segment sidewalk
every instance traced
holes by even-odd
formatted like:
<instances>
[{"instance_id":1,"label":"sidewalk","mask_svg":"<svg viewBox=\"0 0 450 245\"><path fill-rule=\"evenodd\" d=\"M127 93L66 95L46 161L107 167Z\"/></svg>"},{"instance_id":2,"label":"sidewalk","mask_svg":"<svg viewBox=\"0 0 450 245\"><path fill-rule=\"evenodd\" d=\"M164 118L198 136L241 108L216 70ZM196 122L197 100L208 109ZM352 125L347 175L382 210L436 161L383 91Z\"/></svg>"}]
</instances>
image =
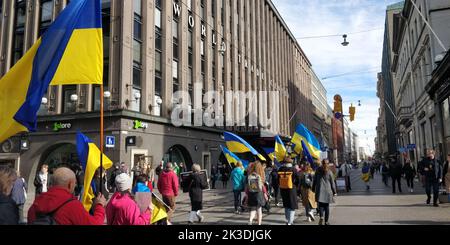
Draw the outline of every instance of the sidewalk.
<instances>
[{"instance_id":1,"label":"sidewalk","mask_svg":"<svg viewBox=\"0 0 450 245\"><path fill-rule=\"evenodd\" d=\"M402 179L402 193L392 194L391 178L389 181L389 187L385 187L381 174L376 174L370 185L370 190L366 190L365 184L360 178L361 175L360 170L354 170L351 175L352 181L352 191L349 193L342 193L338 196L336 205L332 206L330 224L349 225L430 225L450 224L450 204L442 204L437 208L430 205L426 205L426 194L420 182L415 182L414 193L410 193L405 180Z\"/></svg>"}]
</instances>

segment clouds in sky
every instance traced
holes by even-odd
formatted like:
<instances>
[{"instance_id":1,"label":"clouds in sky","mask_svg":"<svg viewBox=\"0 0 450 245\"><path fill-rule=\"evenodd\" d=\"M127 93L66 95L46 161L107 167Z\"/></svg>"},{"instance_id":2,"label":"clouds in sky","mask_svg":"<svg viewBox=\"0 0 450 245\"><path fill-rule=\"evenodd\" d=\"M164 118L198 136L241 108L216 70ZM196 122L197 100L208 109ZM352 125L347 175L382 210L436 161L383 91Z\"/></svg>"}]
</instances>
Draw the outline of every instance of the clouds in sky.
<instances>
[{"instance_id":1,"label":"clouds in sky","mask_svg":"<svg viewBox=\"0 0 450 245\"><path fill-rule=\"evenodd\" d=\"M332 104L334 94L341 94L344 101L344 110L348 110L351 103L357 104L360 99L363 107L357 107L356 121L349 126L360 136L360 146L367 148L366 152L370 154L375 150L374 138L376 137L376 129L378 117L379 100L376 95L377 73L381 71L382 56L386 7L391 4L398 2L400 0L272 0L293 34L297 37L300 45L312 63L314 70L319 78L334 77L322 81L328 92L328 103ZM348 34L349 46L345 47L341 45L343 41L342 34ZM319 38L306 38L308 37L334 35L339 33L339 36ZM353 73L345 76L335 77L334 76L347 73ZM372 31L357 33L368 30Z\"/></svg>"}]
</instances>

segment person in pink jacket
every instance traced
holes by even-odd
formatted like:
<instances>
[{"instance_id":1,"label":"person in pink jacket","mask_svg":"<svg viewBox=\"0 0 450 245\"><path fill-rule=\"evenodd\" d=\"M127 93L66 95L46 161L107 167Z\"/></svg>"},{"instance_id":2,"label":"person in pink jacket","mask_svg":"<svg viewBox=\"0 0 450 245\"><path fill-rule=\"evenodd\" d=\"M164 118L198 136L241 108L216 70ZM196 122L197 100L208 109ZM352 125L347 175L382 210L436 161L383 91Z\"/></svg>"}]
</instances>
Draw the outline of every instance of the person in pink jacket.
<instances>
[{"instance_id":1,"label":"person in pink jacket","mask_svg":"<svg viewBox=\"0 0 450 245\"><path fill-rule=\"evenodd\" d=\"M175 210L176 195L177 197L178 195L179 188L178 183L178 178L176 174L172 169L172 165L171 163L167 163L165 167L163 172L160 175L158 181L157 187L163 198L164 203L172 209L168 212L168 216L167 220L168 224L171 224L171 218Z\"/></svg>"},{"instance_id":2,"label":"person in pink jacket","mask_svg":"<svg viewBox=\"0 0 450 245\"><path fill-rule=\"evenodd\" d=\"M107 221L108 225L150 225L151 217L151 205L145 212L141 213L140 208L132 198L130 193L132 186L132 182L130 177L125 173L121 173L123 174L118 175L115 180L117 191L112 197L106 207L106 213Z\"/></svg>"}]
</instances>

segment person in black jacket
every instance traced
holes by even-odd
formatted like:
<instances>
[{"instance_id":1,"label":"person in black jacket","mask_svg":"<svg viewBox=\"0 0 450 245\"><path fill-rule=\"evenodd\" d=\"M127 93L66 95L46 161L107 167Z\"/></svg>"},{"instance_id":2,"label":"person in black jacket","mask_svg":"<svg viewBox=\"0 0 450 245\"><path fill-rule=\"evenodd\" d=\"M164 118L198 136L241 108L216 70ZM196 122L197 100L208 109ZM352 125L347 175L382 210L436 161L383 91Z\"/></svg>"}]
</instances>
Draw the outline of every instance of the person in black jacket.
<instances>
[{"instance_id":1,"label":"person in black jacket","mask_svg":"<svg viewBox=\"0 0 450 245\"><path fill-rule=\"evenodd\" d=\"M49 172L48 171L49 168L48 164L42 164L40 170L36 175L34 182L36 197L41 194L47 192L49 188L51 185L51 177Z\"/></svg>"},{"instance_id":2,"label":"person in black jacket","mask_svg":"<svg viewBox=\"0 0 450 245\"><path fill-rule=\"evenodd\" d=\"M435 158L435 151L430 148L427 152L427 157L424 162L424 169L423 169L425 177L425 182L427 197L427 204L430 204L431 198L431 188L433 188L433 198L434 206L437 207L439 206L438 202L439 192L439 186L442 181L442 175L443 171L441 162Z\"/></svg>"},{"instance_id":3,"label":"person in black jacket","mask_svg":"<svg viewBox=\"0 0 450 245\"><path fill-rule=\"evenodd\" d=\"M197 217L199 222L203 222L204 218L201 214L201 210L203 209L202 201L203 203L203 190L207 188L208 184L205 177L204 179L200 174L201 168L199 164L194 164L192 167L193 174L191 176L191 180L188 188L189 190L189 195L191 202L192 208L189 217L188 223L191 224L194 222L195 217Z\"/></svg>"},{"instance_id":4,"label":"person in black jacket","mask_svg":"<svg viewBox=\"0 0 450 245\"><path fill-rule=\"evenodd\" d=\"M387 188L389 186L388 183L390 171L389 168L389 166L385 161L382 165L381 170L382 174L382 178L383 182Z\"/></svg>"},{"instance_id":5,"label":"person in black jacket","mask_svg":"<svg viewBox=\"0 0 450 245\"><path fill-rule=\"evenodd\" d=\"M402 167L401 163L397 161L395 157L393 157L391 158L390 167L390 175L392 179L392 193L396 194L396 189L395 185L397 181L399 193L402 193L401 184Z\"/></svg>"},{"instance_id":6,"label":"person in black jacket","mask_svg":"<svg viewBox=\"0 0 450 245\"><path fill-rule=\"evenodd\" d=\"M405 175L405 176L407 183L408 188L410 188L410 192L413 193L414 191L414 179L416 175L416 170L414 166L412 165L410 159L406 160L404 167L403 165L403 170L402 170Z\"/></svg>"},{"instance_id":7,"label":"person in black jacket","mask_svg":"<svg viewBox=\"0 0 450 245\"><path fill-rule=\"evenodd\" d=\"M17 178L17 175L15 170L8 166L0 166L0 225L19 225L19 210L17 205L12 198L10 198L11 193L13 185Z\"/></svg>"},{"instance_id":8,"label":"person in black jacket","mask_svg":"<svg viewBox=\"0 0 450 245\"><path fill-rule=\"evenodd\" d=\"M444 181L443 182L445 189L448 195L449 193L450 195L450 173L449 169L450 165L450 152L447 156L447 160L445 164L444 163L443 173L443 177Z\"/></svg>"},{"instance_id":9,"label":"person in black jacket","mask_svg":"<svg viewBox=\"0 0 450 245\"><path fill-rule=\"evenodd\" d=\"M280 180L280 187L279 185L281 195L283 200L283 206L285 209L285 216L287 221L287 225L293 225L295 217L295 212L298 208L297 191L300 181L300 176L293 166L293 161L290 157L286 157L283 163L284 165L278 169L278 176ZM281 178L285 178L289 179L287 185L282 183Z\"/></svg>"},{"instance_id":10,"label":"person in black jacket","mask_svg":"<svg viewBox=\"0 0 450 245\"><path fill-rule=\"evenodd\" d=\"M278 206L279 206L278 200L279 192L279 182L278 173L278 169L274 166L270 174L271 184L273 196L275 201L275 205Z\"/></svg>"}]
</instances>

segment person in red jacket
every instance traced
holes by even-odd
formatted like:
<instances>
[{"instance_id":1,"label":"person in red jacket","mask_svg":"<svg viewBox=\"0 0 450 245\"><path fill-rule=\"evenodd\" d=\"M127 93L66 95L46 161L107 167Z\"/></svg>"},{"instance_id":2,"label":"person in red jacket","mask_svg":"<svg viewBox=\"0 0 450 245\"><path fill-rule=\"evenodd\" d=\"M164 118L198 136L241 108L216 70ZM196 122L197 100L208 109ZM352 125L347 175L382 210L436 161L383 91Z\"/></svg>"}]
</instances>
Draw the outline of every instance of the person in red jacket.
<instances>
[{"instance_id":1,"label":"person in red jacket","mask_svg":"<svg viewBox=\"0 0 450 245\"><path fill-rule=\"evenodd\" d=\"M168 224L171 224L171 218L175 210L176 196L178 196L179 187L178 183L178 178L176 174L172 169L172 165L171 163L167 163L164 169L160 175L158 179L158 183L157 185L158 189L162 196L165 204L170 207L171 210L168 213L168 219L167 217Z\"/></svg>"},{"instance_id":2,"label":"person in red jacket","mask_svg":"<svg viewBox=\"0 0 450 245\"><path fill-rule=\"evenodd\" d=\"M67 168L59 168L54 172L53 179L53 186L46 192L37 197L28 212L28 223L33 224L39 214L44 215L49 214L54 212L53 217L57 224L62 225L103 225L105 221L105 212L106 200L101 194L94 200L94 215L92 216L85 210L81 202L77 200L73 194L76 186L76 177L73 171Z\"/></svg>"}]
</instances>

